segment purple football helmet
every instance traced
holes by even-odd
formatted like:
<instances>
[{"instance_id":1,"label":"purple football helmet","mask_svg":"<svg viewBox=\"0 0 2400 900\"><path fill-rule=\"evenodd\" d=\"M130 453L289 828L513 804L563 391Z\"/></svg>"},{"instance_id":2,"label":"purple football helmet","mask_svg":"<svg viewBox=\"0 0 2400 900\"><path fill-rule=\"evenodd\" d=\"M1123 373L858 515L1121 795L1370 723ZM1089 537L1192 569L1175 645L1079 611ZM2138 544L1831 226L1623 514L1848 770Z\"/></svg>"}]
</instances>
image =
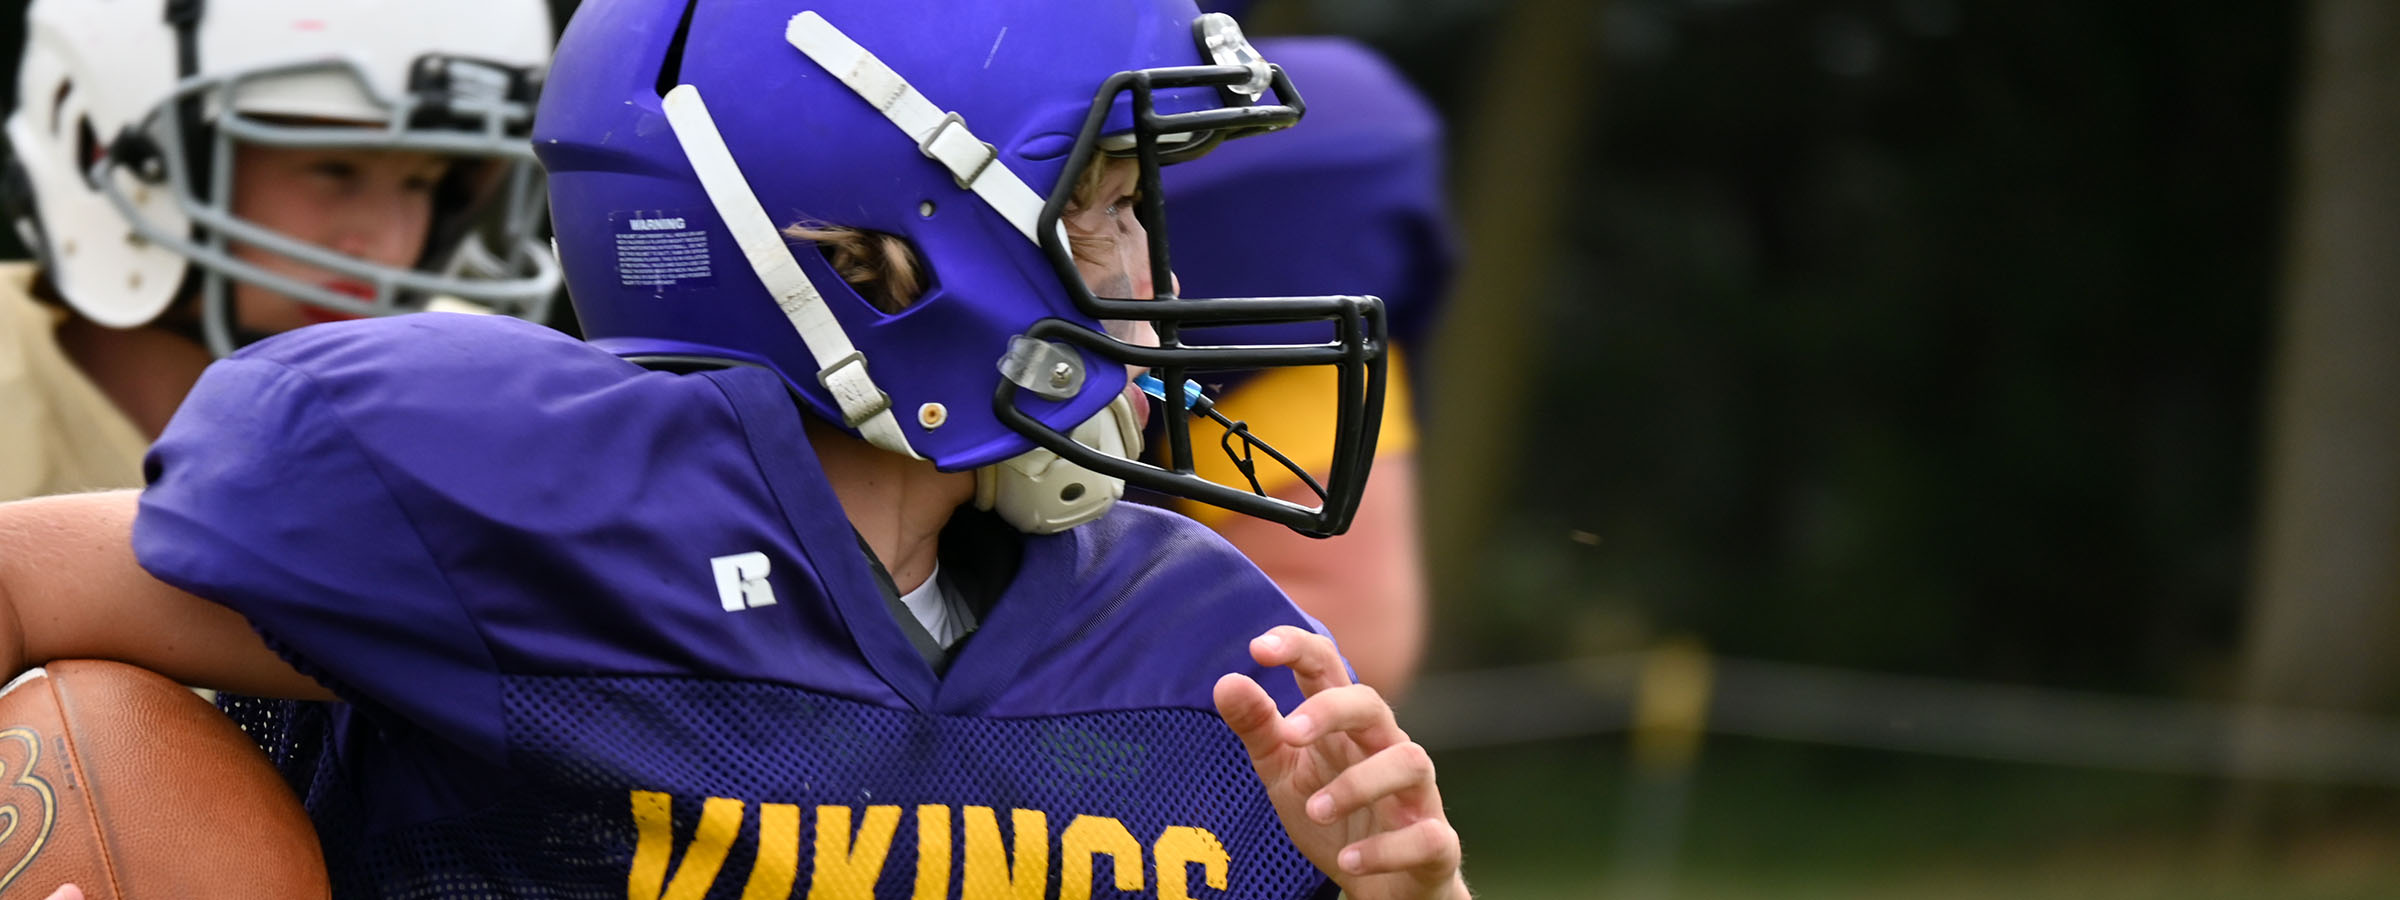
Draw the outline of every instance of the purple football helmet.
<instances>
[{"instance_id":1,"label":"purple football helmet","mask_svg":"<svg viewBox=\"0 0 2400 900\"><path fill-rule=\"evenodd\" d=\"M1385 321L1381 301L1356 295L1195 300L1173 297L1160 165L1201 155L1226 138L1287 127L1302 116L1302 100L1280 68L1259 59L1228 16L1200 14L1190 0L999 0L964 4L905 0L590 0L576 14L560 44L534 127L536 150L548 170L559 253L581 326L596 345L656 364L760 364L781 373L809 411L887 449L923 457L947 471L979 470L1043 451L1096 474L1327 535L1346 528L1363 490L1383 404ZM1218 413L1187 374L1310 365L1337 369L1335 460L1309 507L1193 475L1191 422L1212 419L1225 433L1202 451L1291 465L1245 426ZM1099 297L1078 273L1062 223L1079 172L1103 155L1136 159L1156 298ZM814 247L774 231L798 222L849 227L904 238L928 270L924 295L899 313L881 312L853 290ZM1126 366L1150 367L1166 424L1167 466L1148 465L1076 440L1126 392ZM1185 343L1184 327L1308 322L1315 331L1306 343L1228 346ZM1104 321L1153 321L1157 346L1119 340Z\"/></svg>"}]
</instances>

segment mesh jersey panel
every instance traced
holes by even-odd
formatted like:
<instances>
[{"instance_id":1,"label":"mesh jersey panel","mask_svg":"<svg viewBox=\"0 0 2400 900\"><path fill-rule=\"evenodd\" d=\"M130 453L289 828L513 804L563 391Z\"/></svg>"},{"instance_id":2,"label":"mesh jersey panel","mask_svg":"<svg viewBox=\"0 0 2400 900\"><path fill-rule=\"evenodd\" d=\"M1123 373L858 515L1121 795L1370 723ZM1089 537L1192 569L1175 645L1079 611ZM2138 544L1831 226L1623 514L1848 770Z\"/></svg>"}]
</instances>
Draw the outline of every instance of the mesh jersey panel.
<instances>
[{"instance_id":1,"label":"mesh jersey panel","mask_svg":"<svg viewBox=\"0 0 2400 900\"><path fill-rule=\"evenodd\" d=\"M991 881L993 871L1043 879L1037 897L1059 897L1069 854L1085 855L1063 841L1072 824L1137 857L1141 890L1117 892L1111 855L1089 855L1091 898L1160 897L1160 855L1221 846L1225 889L1212 887L1207 864L1183 864L1190 897L1277 900L1332 896L1332 885L1290 844L1234 735L1210 712L1194 709L1139 709L1013 719L944 716L870 705L773 684L698 678L513 678L505 686L511 767L502 777L468 779L496 787L489 803L470 812L373 834L365 830L329 706L227 699L226 711L263 744L305 799L320 829L339 898L740 898L765 867L766 896L787 897L760 852L768 818L782 815L780 856L797 870L787 896L809 896L831 807L843 847L860 851L888 828L889 842L870 894L876 898L1020 896ZM941 806L931 870L943 873L941 893L920 893L920 833L928 804ZM1014 829L1033 820L1020 811L1038 811L1045 833L1033 860ZM644 882L640 848L668 852ZM643 804L660 811L644 834Z\"/></svg>"}]
</instances>

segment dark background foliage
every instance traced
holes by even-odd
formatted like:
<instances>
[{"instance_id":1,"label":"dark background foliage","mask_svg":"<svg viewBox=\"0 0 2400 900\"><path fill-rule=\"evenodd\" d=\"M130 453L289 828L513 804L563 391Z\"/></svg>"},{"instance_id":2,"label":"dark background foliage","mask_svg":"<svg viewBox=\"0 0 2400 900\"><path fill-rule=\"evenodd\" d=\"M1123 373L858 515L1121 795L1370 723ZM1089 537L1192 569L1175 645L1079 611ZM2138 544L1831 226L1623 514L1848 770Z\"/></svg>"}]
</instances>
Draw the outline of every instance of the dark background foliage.
<instances>
[{"instance_id":1,"label":"dark background foliage","mask_svg":"<svg viewBox=\"0 0 2400 900\"><path fill-rule=\"evenodd\" d=\"M1555 252L1480 264L1548 267L1523 328L1537 336L1537 392L1516 442L1511 510L1480 551L1491 588L1442 599L1474 643L1444 648L1456 664L1571 651L1661 632L1698 632L1726 652L2008 680L2152 688L2211 681L2236 642L2256 481L2262 378L2278 262L2298 9L2277 4L1625 0L1588 16L1599 104L1556 113L1589 120ZM1491 8L1423 29L1388 19L1370 33L1443 103L1461 137L1475 126L1472 40ZM1453 315L1476 315L1472 282Z\"/></svg>"}]
</instances>

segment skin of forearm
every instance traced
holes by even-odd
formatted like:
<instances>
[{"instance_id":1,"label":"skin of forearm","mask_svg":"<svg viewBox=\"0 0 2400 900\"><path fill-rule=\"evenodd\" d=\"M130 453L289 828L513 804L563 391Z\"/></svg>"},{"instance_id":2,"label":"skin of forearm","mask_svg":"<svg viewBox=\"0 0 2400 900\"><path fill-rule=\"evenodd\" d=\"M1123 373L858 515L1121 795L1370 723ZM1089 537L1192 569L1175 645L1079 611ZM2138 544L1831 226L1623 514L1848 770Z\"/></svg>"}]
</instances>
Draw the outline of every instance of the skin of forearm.
<instances>
[{"instance_id":1,"label":"skin of forearm","mask_svg":"<svg viewBox=\"0 0 2400 900\"><path fill-rule=\"evenodd\" d=\"M333 699L328 691L275 656L240 614L159 581L139 565L130 541L139 492L121 491L57 496L0 504L0 630L0 662L10 674L57 659L106 659L144 667L190 685L294 699Z\"/></svg>"},{"instance_id":2,"label":"skin of forearm","mask_svg":"<svg viewBox=\"0 0 2400 900\"><path fill-rule=\"evenodd\" d=\"M129 533L130 519L117 514L125 501L115 493L67 495L0 503L0 633L0 670L11 675L55 658L48 652L52 635L47 632L63 624L57 608L66 604L73 589L67 582L86 574L99 575L89 557L104 555L105 536L122 527Z\"/></svg>"}]
</instances>

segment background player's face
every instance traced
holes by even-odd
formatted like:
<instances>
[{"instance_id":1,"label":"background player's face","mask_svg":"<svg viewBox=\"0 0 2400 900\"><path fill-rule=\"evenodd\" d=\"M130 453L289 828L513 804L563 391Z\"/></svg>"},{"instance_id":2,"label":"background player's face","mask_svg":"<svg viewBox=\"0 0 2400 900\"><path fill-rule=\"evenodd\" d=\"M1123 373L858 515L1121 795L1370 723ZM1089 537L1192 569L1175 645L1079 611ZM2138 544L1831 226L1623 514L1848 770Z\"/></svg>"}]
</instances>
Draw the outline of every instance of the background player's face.
<instances>
[{"instance_id":1,"label":"background player's face","mask_svg":"<svg viewBox=\"0 0 2400 900\"><path fill-rule=\"evenodd\" d=\"M374 263L403 268L414 266L423 251L431 223L435 187L450 168L450 159L431 154L384 150L295 148L242 144L234 163L232 208L235 215L288 236ZM246 330L271 333L351 316L299 302L267 288L235 280L232 285L238 323ZM234 244L232 254L275 273L364 298L373 297L373 287L253 246Z\"/></svg>"}]
</instances>

